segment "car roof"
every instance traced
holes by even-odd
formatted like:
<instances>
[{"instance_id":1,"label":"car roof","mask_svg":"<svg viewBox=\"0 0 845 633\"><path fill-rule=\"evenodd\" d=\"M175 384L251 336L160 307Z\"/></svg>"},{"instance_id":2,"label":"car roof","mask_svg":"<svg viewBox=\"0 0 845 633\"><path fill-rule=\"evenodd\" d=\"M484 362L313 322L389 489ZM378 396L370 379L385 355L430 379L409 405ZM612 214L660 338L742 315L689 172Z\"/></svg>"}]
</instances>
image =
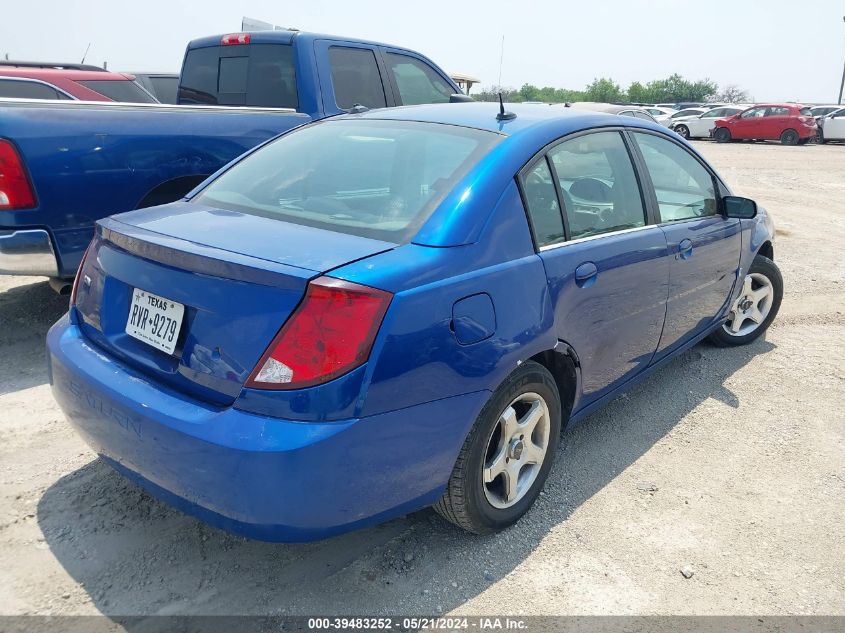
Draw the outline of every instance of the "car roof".
<instances>
[{"instance_id":1,"label":"car roof","mask_svg":"<svg viewBox=\"0 0 845 633\"><path fill-rule=\"evenodd\" d=\"M278 29L263 31L236 31L194 39L189 42L187 48L189 49L220 45L222 39L225 35L245 33L250 34L250 44L272 43L270 44L291 44L294 39L301 40L304 45L317 40L334 40L378 46L384 46L405 50L405 48L384 43L353 37L347 37L311 32L301 31L294 29Z\"/></svg>"},{"instance_id":2,"label":"car roof","mask_svg":"<svg viewBox=\"0 0 845 633\"><path fill-rule=\"evenodd\" d=\"M60 78L80 81L94 81L98 80L111 81L127 81L129 78L121 74L103 70L97 71L62 69L49 68L13 67L0 66L0 76L9 77L16 77L38 79L48 81Z\"/></svg>"},{"instance_id":3,"label":"car roof","mask_svg":"<svg viewBox=\"0 0 845 633\"><path fill-rule=\"evenodd\" d=\"M628 117L621 118L613 114L580 108L566 107L561 105L509 103L505 104L505 110L516 115L513 119L500 121L496 118L501 108L497 102L468 102L470 103L431 104L378 109L355 115L343 115L338 119L359 118L363 119L415 121L445 124L487 130L511 136L527 131L547 127L559 135L593 127L623 125L656 129L666 132L665 128L647 121ZM630 107L618 107L622 110L630 110Z\"/></svg>"}]
</instances>

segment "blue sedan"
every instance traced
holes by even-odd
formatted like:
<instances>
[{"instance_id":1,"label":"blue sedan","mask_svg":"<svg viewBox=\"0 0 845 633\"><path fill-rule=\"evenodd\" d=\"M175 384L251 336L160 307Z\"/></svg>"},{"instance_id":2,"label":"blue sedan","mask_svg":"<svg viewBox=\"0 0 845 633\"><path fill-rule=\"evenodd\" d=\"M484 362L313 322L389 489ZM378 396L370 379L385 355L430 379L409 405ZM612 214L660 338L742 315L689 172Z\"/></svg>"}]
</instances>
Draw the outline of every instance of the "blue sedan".
<instances>
[{"instance_id":1,"label":"blue sedan","mask_svg":"<svg viewBox=\"0 0 845 633\"><path fill-rule=\"evenodd\" d=\"M704 337L721 346L744 345L762 335L779 310L784 283L773 259L773 224L752 200L734 196L715 170L678 135L644 120L553 107L474 103L408 107L343 116L296 129L252 151L214 175L182 201L101 219L77 276L69 311L48 334L52 391L71 423L102 459L161 499L224 529L261 539L291 541L326 537L433 505L446 519L473 533L489 533L515 523L535 501L551 468L562 427L575 423Z\"/></svg>"}]
</instances>

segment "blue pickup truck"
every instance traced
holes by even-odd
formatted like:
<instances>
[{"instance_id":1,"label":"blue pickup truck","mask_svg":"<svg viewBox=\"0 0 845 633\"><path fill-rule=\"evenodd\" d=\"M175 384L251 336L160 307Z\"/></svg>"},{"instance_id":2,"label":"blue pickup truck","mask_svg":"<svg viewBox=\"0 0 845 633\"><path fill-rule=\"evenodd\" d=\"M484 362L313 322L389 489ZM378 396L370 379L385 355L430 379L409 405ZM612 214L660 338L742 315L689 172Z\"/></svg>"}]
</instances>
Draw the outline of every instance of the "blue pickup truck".
<instances>
[{"instance_id":1,"label":"blue pickup truck","mask_svg":"<svg viewBox=\"0 0 845 633\"><path fill-rule=\"evenodd\" d=\"M341 113L373 108L467 100L449 76L430 60L413 51L377 43L294 31L268 31L208 37L189 42L182 67L177 105L20 101L0 99L0 274L43 275L62 281L73 277L92 234L95 221L112 214L178 200L213 173L249 149L296 126ZM54 287L67 291L68 285L58 280Z\"/></svg>"}]
</instances>

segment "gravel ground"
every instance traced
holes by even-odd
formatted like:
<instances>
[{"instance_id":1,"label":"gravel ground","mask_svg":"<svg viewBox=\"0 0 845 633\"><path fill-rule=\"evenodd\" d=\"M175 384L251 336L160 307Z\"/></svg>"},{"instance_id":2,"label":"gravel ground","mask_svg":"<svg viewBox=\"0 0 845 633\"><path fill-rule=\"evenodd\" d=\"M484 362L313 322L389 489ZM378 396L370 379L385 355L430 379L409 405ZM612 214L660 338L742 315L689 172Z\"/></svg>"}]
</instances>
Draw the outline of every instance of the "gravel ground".
<instances>
[{"instance_id":1,"label":"gravel ground","mask_svg":"<svg viewBox=\"0 0 845 633\"><path fill-rule=\"evenodd\" d=\"M148 496L103 465L71 430L51 397L44 366L43 340L47 329L66 309L66 299L57 297L40 278L0 277L0 614L317 614L321 613L610 614L845 614L843 583L845 504L845 313L845 146L718 145L701 142L699 146L740 194L752 196L773 213L779 231L774 254L785 276L786 294L780 315L765 338L742 350L698 346L565 435L546 489L535 508L515 527L492 537L463 535L428 510L329 541L300 545L266 544L230 536L187 517Z\"/></svg>"}]
</instances>

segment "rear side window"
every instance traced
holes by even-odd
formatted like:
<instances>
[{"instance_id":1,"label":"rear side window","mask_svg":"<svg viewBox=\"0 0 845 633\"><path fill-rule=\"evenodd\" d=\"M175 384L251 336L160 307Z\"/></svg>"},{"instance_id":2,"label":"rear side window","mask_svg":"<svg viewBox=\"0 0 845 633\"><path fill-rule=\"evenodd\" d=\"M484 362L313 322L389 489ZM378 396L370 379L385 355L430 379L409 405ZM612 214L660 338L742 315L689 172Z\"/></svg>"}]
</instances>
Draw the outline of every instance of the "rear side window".
<instances>
[{"instance_id":1,"label":"rear side window","mask_svg":"<svg viewBox=\"0 0 845 633\"><path fill-rule=\"evenodd\" d=\"M646 219L642 197L631 159L621 135L617 132L600 132L577 137L559 144L548 153L555 169L564 199L564 210L567 220L571 239L644 226Z\"/></svg>"},{"instance_id":2,"label":"rear side window","mask_svg":"<svg viewBox=\"0 0 845 633\"><path fill-rule=\"evenodd\" d=\"M398 89L401 105L411 105L433 103L446 103L450 101L453 88L435 71L427 64L415 58L405 55L389 53L386 56L389 70Z\"/></svg>"},{"instance_id":3,"label":"rear side window","mask_svg":"<svg viewBox=\"0 0 845 633\"><path fill-rule=\"evenodd\" d=\"M789 108L785 107L770 107L766 112L765 116L786 116L790 114Z\"/></svg>"},{"instance_id":4,"label":"rear side window","mask_svg":"<svg viewBox=\"0 0 845 633\"><path fill-rule=\"evenodd\" d=\"M544 156L532 169L525 174L522 182L525 201L535 238L537 246L541 248L564 240L564 229L552 175Z\"/></svg>"},{"instance_id":5,"label":"rear side window","mask_svg":"<svg viewBox=\"0 0 845 633\"><path fill-rule=\"evenodd\" d=\"M332 46L329 50L329 58L336 103L339 108L347 110L358 104L370 108L381 108L386 106L385 94L374 51L370 49Z\"/></svg>"},{"instance_id":6,"label":"rear side window","mask_svg":"<svg viewBox=\"0 0 845 633\"><path fill-rule=\"evenodd\" d=\"M646 164L656 194L661 222L667 222L683 220L713 215L717 213L717 201L713 177L691 154L675 143L654 135L635 132L632 136L636 138Z\"/></svg>"},{"instance_id":7,"label":"rear side window","mask_svg":"<svg viewBox=\"0 0 845 633\"><path fill-rule=\"evenodd\" d=\"M76 82L114 101L128 103L156 103L157 101L146 91L133 81L127 80L80 80Z\"/></svg>"},{"instance_id":8,"label":"rear side window","mask_svg":"<svg viewBox=\"0 0 845 633\"><path fill-rule=\"evenodd\" d=\"M292 45L274 44L250 44L246 45L208 47L189 50L184 61L179 89L179 103L288 108L294 108L298 106L293 50Z\"/></svg>"},{"instance_id":9,"label":"rear side window","mask_svg":"<svg viewBox=\"0 0 845 633\"><path fill-rule=\"evenodd\" d=\"M336 120L319 123L288 133L242 160L215 180L195 198L194 202L289 222L398 243L410 238L457 183L502 137L496 133L463 127L408 121L364 120Z\"/></svg>"},{"instance_id":10,"label":"rear side window","mask_svg":"<svg viewBox=\"0 0 845 633\"><path fill-rule=\"evenodd\" d=\"M10 79L0 79L0 97L27 99L60 100L71 99L63 93L52 87L43 83L32 81L25 81Z\"/></svg>"}]
</instances>

